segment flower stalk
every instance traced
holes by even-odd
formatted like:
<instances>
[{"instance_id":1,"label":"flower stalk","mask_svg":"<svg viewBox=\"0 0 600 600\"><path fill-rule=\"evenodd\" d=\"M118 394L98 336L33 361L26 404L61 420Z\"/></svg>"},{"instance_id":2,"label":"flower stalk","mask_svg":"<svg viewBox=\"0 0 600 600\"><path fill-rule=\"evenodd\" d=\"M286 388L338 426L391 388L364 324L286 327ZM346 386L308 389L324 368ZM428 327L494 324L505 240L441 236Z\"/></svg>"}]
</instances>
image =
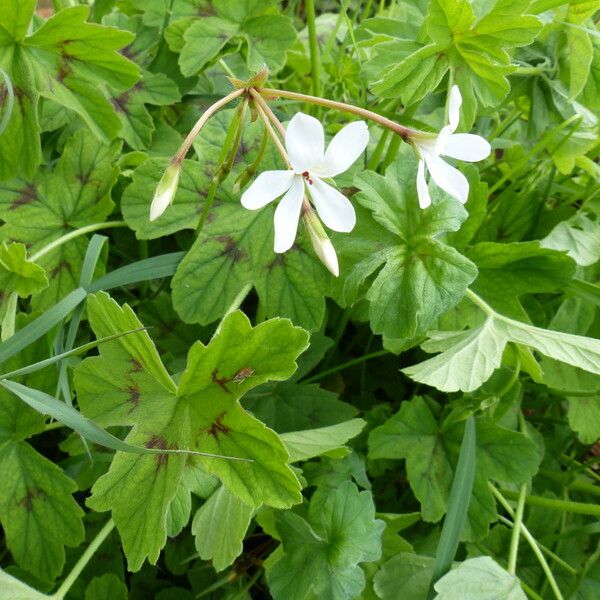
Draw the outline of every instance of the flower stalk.
<instances>
[{"instance_id":1,"label":"flower stalk","mask_svg":"<svg viewBox=\"0 0 600 600\"><path fill-rule=\"evenodd\" d=\"M423 132L402 125L372 111L346 103L331 100L301 93L262 87L264 88L257 88L261 95L269 99L280 98L302 101L356 115L372 121L392 131L400 136L404 141L408 141L413 136Z\"/></svg>"}]
</instances>

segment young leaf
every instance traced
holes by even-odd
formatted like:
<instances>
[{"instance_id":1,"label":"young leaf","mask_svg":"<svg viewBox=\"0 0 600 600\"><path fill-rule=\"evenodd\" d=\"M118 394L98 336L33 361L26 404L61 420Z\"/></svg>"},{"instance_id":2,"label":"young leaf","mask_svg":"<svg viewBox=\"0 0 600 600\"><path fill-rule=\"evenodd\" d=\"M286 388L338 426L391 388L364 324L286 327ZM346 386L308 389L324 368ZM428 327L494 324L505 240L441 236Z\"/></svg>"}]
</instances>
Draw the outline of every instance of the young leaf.
<instances>
[{"instance_id":1,"label":"young leaf","mask_svg":"<svg viewBox=\"0 0 600 600\"><path fill-rule=\"evenodd\" d=\"M41 291L47 287L48 281L45 272L43 268L27 259L25 246L19 243L15 243L8 245L4 243L0 245L0 288L3 294L6 294L14 292L18 293L20 297L25 298Z\"/></svg>"},{"instance_id":2,"label":"young leaf","mask_svg":"<svg viewBox=\"0 0 600 600\"><path fill-rule=\"evenodd\" d=\"M192 525L192 533L195 537L196 548L202 560L212 560L215 570L221 571L231 564L242 551L242 543L246 534L253 512L254 508L245 504L222 485L198 510L194 517ZM220 527L214 527L217 522Z\"/></svg>"},{"instance_id":3,"label":"young leaf","mask_svg":"<svg viewBox=\"0 0 600 600\"><path fill-rule=\"evenodd\" d=\"M526 600L526 596L521 588L519 579L502 568L491 558L487 556L482 556L464 561L458 567L447 574L435 584L436 595L435 600Z\"/></svg>"},{"instance_id":4,"label":"young leaf","mask_svg":"<svg viewBox=\"0 0 600 600\"><path fill-rule=\"evenodd\" d=\"M369 314L372 331L393 338L408 338L426 330L438 316L456 304L463 296L468 285L474 280L477 273L475 265L451 247L436 239L443 232L457 230L468 214L458 203L449 199L440 200L424 212L419 208L415 184L415 166L402 161L398 161L389 167L384 177L373 172L367 172L358 176L356 182L362 191L355 198L363 206L369 209L378 225L358 229L352 236L338 237L343 270L347 268L344 259L352 261L353 255L359 254L354 247L370 248L365 257L352 265L343 291L348 300L353 300L364 282L370 286L365 296L369 302Z\"/></svg>"},{"instance_id":5,"label":"young leaf","mask_svg":"<svg viewBox=\"0 0 600 600\"><path fill-rule=\"evenodd\" d=\"M18 241L30 246L29 251L32 255L51 242L75 229L97 222L103 222L114 207L109 194L119 172L112 163L120 149L120 143L116 142L108 146L101 145L88 130L81 129L69 138L62 155L53 170L41 169L32 181L13 180L0 184L0 207L5 223L0 229L0 239ZM43 295L35 298L34 306L42 310L51 306L77 286L79 274L87 246L86 237L78 237L45 254L36 262L48 272L50 285Z\"/></svg>"},{"instance_id":6,"label":"young leaf","mask_svg":"<svg viewBox=\"0 0 600 600\"><path fill-rule=\"evenodd\" d=\"M187 367L177 387L166 371L154 346L144 331L102 345L99 357L88 358L76 369L75 384L82 410L101 425L134 425L125 441L151 448L166 449L177 448L245 458L253 462L198 459L207 471L218 476L233 494L249 505L257 506L263 503L278 507L286 507L300 501L300 485L288 465L289 456L278 436L242 409L238 401L246 391L270 379L283 380L295 371L295 359L307 345L307 333L282 319L272 320L252 328L243 313L235 312L224 320L218 333L207 347L197 341L189 351ZM168 509L181 484L186 457L178 455L135 456L117 453L108 473L95 482L89 503L96 511L112 510L131 569L139 569L145 557L154 563L166 539L166 521ZM129 306L120 307L105 294L90 296L88 307L91 324L98 337L141 325Z\"/></svg>"},{"instance_id":7,"label":"young leaf","mask_svg":"<svg viewBox=\"0 0 600 600\"><path fill-rule=\"evenodd\" d=\"M579 266L589 266L597 262L600 258L600 224L597 218L593 220L586 214L578 213L566 221L562 221L555 226L550 233L541 240L540 244L544 247L566 252Z\"/></svg>"},{"instance_id":8,"label":"young leaf","mask_svg":"<svg viewBox=\"0 0 600 600\"><path fill-rule=\"evenodd\" d=\"M281 438L290 454L290 461L295 462L307 460L336 450L347 450L344 444L360 433L367 423L361 419L352 419L352 420L317 429L283 433Z\"/></svg>"},{"instance_id":9,"label":"young leaf","mask_svg":"<svg viewBox=\"0 0 600 600\"><path fill-rule=\"evenodd\" d=\"M325 489L317 490L311 499L307 520L292 512L282 512L277 515L276 527L282 541L283 555L272 567L268 577L270 591L276 600L303 600L310 597L326 598L332 600L349 600L358 596L365 585L364 573L358 563L376 561L381 555L381 534L386 524L376 519L372 497L368 491L359 492L354 484L347 481L332 491Z\"/></svg>"},{"instance_id":10,"label":"young leaf","mask_svg":"<svg viewBox=\"0 0 600 600\"><path fill-rule=\"evenodd\" d=\"M416 381L427 384L446 392L459 391L473 391L481 386L501 364L502 356L507 340L493 318L488 318L480 327L464 332L457 332L455 339L457 343L438 355L401 371ZM424 349L432 349L430 344L425 343ZM435 334L429 334L433 336L435 342ZM446 334L445 340L449 341Z\"/></svg>"}]
</instances>

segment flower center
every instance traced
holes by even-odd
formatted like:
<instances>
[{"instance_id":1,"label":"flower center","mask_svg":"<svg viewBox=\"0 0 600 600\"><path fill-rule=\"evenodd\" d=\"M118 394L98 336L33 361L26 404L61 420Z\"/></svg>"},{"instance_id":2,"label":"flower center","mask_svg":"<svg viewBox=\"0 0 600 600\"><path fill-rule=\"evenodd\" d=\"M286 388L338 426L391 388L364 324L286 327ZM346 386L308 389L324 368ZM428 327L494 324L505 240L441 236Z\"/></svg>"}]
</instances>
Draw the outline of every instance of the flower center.
<instances>
[{"instance_id":1,"label":"flower center","mask_svg":"<svg viewBox=\"0 0 600 600\"><path fill-rule=\"evenodd\" d=\"M307 182L307 183L311 185L313 184L313 180L311 179L310 174L308 171L304 171L302 174L302 175Z\"/></svg>"}]
</instances>

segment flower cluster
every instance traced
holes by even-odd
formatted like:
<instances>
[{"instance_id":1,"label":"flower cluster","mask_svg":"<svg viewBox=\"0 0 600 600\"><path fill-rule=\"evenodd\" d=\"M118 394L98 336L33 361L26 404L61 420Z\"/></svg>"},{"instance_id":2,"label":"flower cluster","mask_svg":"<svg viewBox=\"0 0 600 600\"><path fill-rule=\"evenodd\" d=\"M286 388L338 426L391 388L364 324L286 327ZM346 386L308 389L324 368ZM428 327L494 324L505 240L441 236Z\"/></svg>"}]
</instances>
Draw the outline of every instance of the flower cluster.
<instances>
[{"instance_id":1,"label":"flower cluster","mask_svg":"<svg viewBox=\"0 0 600 600\"><path fill-rule=\"evenodd\" d=\"M339 271L336 253L320 222L335 232L351 232L355 225L356 215L352 203L335 187L326 181L346 171L364 152L369 142L369 133L365 121L352 122L341 129L325 149L325 137L323 127L317 119L304 113L297 113L289 122L286 129L278 122L256 90L249 90L258 102L257 108L289 168L285 170L272 170L261 173L241 196L241 203L246 209L257 210L280 198L274 214L274 252L284 253L293 246L301 216L307 229L316 254L329 270L337 277ZM468 200L469 184L465 176L441 157L447 157L470 162L481 161L491 154L491 146L482 136L457 132L462 99L458 86L453 86L450 91L448 105L448 125L444 126L437 135L405 128L371 112L331 101L321 102L342 106L351 113L362 114L392 128L413 146L418 157L418 165L416 185L420 207L424 209L432 204L426 177L428 171L433 182L448 194L462 203ZM156 191L150 210L150 221L158 218L173 201L178 182L180 163L191 142L187 144L167 170ZM193 135L198 133L209 113L244 92L241 88L214 105L201 119ZM274 119L285 139L285 149L271 128L269 118Z\"/></svg>"}]
</instances>

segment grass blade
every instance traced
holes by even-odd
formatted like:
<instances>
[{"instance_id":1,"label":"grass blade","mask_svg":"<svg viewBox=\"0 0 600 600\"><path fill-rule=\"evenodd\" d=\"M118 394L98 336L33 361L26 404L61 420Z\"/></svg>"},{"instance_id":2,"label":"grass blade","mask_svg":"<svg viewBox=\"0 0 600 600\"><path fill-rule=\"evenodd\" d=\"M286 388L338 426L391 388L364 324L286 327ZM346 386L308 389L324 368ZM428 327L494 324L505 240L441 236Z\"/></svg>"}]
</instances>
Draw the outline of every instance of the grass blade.
<instances>
[{"instance_id":1,"label":"grass blade","mask_svg":"<svg viewBox=\"0 0 600 600\"><path fill-rule=\"evenodd\" d=\"M86 297L86 291L82 288L78 288L71 292L55 305L39 317L17 332L8 339L0 344L0 365L4 362L25 348L45 334L58 323L68 316L71 311Z\"/></svg>"},{"instance_id":2,"label":"grass blade","mask_svg":"<svg viewBox=\"0 0 600 600\"><path fill-rule=\"evenodd\" d=\"M178 265L184 257L185 252L175 252L138 261L121 268L115 270L97 280L88 287L88 292L93 292L112 289L118 287L149 280L167 277L173 275Z\"/></svg>"},{"instance_id":3,"label":"grass blade","mask_svg":"<svg viewBox=\"0 0 600 600\"><path fill-rule=\"evenodd\" d=\"M433 587L436 581L449 571L455 556L460 540L460 536L464 527L472 494L476 465L476 433L474 417L467 418L457 465L448 503L448 510L443 526L436 554L429 594L429 598L433 597L435 593Z\"/></svg>"},{"instance_id":4,"label":"grass blade","mask_svg":"<svg viewBox=\"0 0 600 600\"><path fill-rule=\"evenodd\" d=\"M114 436L83 415L74 408L41 391L33 389L18 383L7 380L0 380L0 385L15 395L35 410L51 417L62 423L81 435L90 442L118 451L137 454L190 454L213 458L217 458L249 462L253 461L249 459L211 454L189 450L148 448L127 443Z\"/></svg>"},{"instance_id":5,"label":"grass blade","mask_svg":"<svg viewBox=\"0 0 600 600\"><path fill-rule=\"evenodd\" d=\"M27 374L37 371L62 360L72 356L84 353L103 343L110 341L129 334L146 330L146 327L120 332L90 342L73 349L67 350L61 353L31 364L13 371L0 375L0 380L8 379Z\"/></svg>"}]
</instances>

